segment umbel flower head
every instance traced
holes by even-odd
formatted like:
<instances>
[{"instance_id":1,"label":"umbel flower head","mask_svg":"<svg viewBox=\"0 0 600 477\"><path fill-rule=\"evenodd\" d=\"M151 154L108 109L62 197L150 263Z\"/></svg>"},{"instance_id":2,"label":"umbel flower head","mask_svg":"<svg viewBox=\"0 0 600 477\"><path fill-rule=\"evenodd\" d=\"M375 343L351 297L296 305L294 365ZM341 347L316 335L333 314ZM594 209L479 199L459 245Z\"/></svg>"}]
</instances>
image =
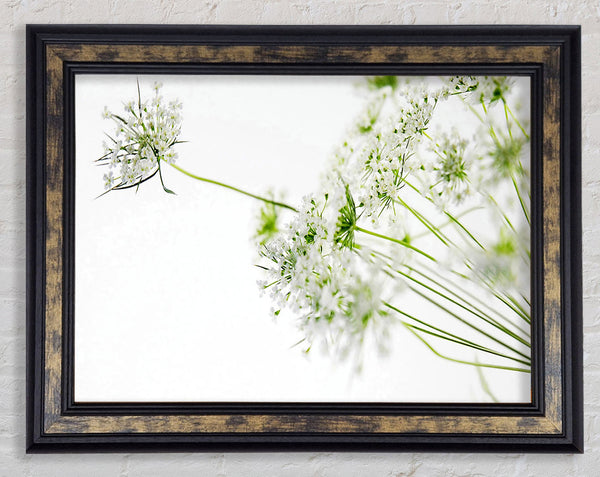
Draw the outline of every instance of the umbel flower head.
<instances>
[{"instance_id":1,"label":"umbel flower head","mask_svg":"<svg viewBox=\"0 0 600 477\"><path fill-rule=\"evenodd\" d=\"M423 170L421 177L426 177L431 182L424 194L432 199L434 203L443 208L451 204L460 204L469 193L470 180L469 176L472 163L470 156L467 152L468 142L459 136L455 130L451 134L440 133L438 140L430 146L432 161Z\"/></svg>"},{"instance_id":2,"label":"umbel flower head","mask_svg":"<svg viewBox=\"0 0 600 477\"><path fill-rule=\"evenodd\" d=\"M105 192L136 187L158 174L164 190L169 193L174 193L164 186L161 169L161 162L174 163L177 157L174 147L177 143L181 128L181 103L177 101L165 102L160 93L161 83L154 83L155 94L151 101L142 101L138 82L138 98L124 104L124 114L113 113L105 107L103 117L113 121L116 127L113 135L107 134L109 142L104 142L104 155L96 161L103 165L108 166L109 170L104 176Z\"/></svg>"},{"instance_id":3,"label":"umbel flower head","mask_svg":"<svg viewBox=\"0 0 600 477\"><path fill-rule=\"evenodd\" d=\"M288 308L299 315L299 327L303 330L308 350L315 342L341 356L359 350L364 339L378 329L377 325L387 313L382 301L382 269L363 262L353 248L352 224L356 221L353 201L349 188L344 186L333 189L333 193L306 196L299 211L285 229L272 239L263 244L261 254L266 260L266 280L259 284L262 289L270 293L278 309Z\"/></svg>"},{"instance_id":4,"label":"umbel flower head","mask_svg":"<svg viewBox=\"0 0 600 477\"><path fill-rule=\"evenodd\" d=\"M362 136L357 138L359 142L355 147L350 148L350 158L340 163L337 167L339 174L343 176L346 183L350 184L355 192L357 203L367 217L377 217L396 201L404 184L404 179L413 166L409 161L413 155L416 145L427 129L436 105L442 97L442 93L438 92L431 93L423 92L416 93L400 90L391 98L389 110L382 114L380 105L377 115L372 120L368 129L361 126ZM388 87L384 95L380 90L375 93L376 98L385 98L393 93Z\"/></svg>"}]
</instances>

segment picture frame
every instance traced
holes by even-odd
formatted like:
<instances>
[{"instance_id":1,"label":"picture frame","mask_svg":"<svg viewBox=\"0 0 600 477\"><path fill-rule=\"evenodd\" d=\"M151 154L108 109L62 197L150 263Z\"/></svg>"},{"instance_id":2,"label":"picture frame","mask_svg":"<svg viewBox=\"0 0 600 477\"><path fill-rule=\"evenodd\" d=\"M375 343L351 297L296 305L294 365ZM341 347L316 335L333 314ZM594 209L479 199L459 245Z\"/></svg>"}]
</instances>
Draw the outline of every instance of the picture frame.
<instances>
[{"instance_id":1,"label":"picture frame","mask_svg":"<svg viewBox=\"0 0 600 477\"><path fill-rule=\"evenodd\" d=\"M379 451L548 452L583 453L581 237L581 167L580 26L289 26L27 25L27 452L242 451L360 450ZM531 403L361 402L180 402L80 402L75 399L75 157L75 79L88 74L301 75L516 75L531 78Z\"/></svg>"}]
</instances>

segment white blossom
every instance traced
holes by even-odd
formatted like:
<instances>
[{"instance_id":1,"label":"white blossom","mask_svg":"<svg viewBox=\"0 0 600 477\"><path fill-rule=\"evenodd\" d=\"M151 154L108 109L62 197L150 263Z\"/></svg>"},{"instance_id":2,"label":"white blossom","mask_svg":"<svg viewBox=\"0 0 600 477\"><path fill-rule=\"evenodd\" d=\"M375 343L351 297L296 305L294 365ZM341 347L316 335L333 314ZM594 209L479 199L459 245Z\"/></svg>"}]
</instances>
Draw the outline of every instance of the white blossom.
<instances>
[{"instance_id":1,"label":"white blossom","mask_svg":"<svg viewBox=\"0 0 600 477\"><path fill-rule=\"evenodd\" d=\"M352 247L345 246L339 239L339 212L347 201L345 194L335 192L331 195L309 196L305 197L299 211L283 232L262 246L262 254L270 264L267 271L266 289L280 308L288 307L299 315L300 327L306 335L307 342L311 344L318 341L341 354L360 345L364 337L387 312L382 302L382 272L379 267L373 266L360 259Z\"/></svg>"},{"instance_id":2,"label":"white blossom","mask_svg":"<svg viewBox=\"0 0 600 477\"><path fill-rule=\"evenodd\" d=\"M181 128L181 113L182 105L177 100L166 103L160 93L161 85L157 83L154 87L155 95L150 101L132 100L124 104L125 116L110 112L106 106L102 116L112 120L116 127L114 134L109 136L111 143L104 142L104 155L97 161L111 169L117 169L119 175L108 181L105 176L105 187L109 185L106 191L122 189L138 185L160 172L161 160L173 165L178 157L174 147L177 143Z\"/></svg>"}]
</instances>

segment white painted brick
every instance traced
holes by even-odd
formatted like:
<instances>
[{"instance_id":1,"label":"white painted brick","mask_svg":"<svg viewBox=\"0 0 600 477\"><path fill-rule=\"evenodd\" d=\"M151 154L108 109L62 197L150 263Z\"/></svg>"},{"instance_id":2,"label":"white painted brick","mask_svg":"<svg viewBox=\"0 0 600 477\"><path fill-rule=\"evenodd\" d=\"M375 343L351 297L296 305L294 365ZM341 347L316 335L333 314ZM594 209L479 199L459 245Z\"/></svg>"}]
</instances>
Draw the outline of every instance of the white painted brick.
<instances>
[{"instance_id":1,"label":"white painted brick","mask_svg":"<svg viewBox=\"0 0 600 477\"><path fill-rule=\"evenodd\" d=\"M506 475L537 476L596 475L600 464L600 261L600 97L597 86L600 75L600 3L596 0L509 0L502 2L495 0L402 0L103 0L89 1L67 0L4 0L0 5L0 387L0 477L39 476L77 477L82 476L242 476L246 477L345 476L502 476ZM269 453L260 454L30 455L24 455L25 346L24 201L25 29L25 23L207 23L240 24L466 24L507 23L583 24L583 30L583 205L585 359L586 454L582 456L471 454Z\"/></svg>"}]
</instances>

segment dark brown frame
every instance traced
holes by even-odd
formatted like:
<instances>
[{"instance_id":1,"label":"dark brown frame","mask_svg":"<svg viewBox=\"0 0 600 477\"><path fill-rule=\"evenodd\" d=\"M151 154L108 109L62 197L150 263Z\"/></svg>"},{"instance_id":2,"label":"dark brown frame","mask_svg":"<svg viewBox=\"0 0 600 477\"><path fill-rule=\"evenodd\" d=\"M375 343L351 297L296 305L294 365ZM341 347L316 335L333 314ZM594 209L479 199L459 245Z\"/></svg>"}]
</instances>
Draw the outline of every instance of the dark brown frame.
<instances>
[{"instance_id":1,"label":"dark brown frame","mask_svg":"<svg viewBox=\"0 0 600 477\"><path fill-rule=\"evenodd\" d=\"M307 449L582 452L581 198L580 194L580 28L575 26L343 27L104 26L33 26L27 27L27 187L27 270L28 336L27 451L242 450L303 450ZM518 74L532 77L532 270L533 342L532 403L520 405L429 404L219 403L76 403L73 398L73 315L74 127L73 108L75 75L91 73L305 74Z\"/></svg>"}]
</instances>

